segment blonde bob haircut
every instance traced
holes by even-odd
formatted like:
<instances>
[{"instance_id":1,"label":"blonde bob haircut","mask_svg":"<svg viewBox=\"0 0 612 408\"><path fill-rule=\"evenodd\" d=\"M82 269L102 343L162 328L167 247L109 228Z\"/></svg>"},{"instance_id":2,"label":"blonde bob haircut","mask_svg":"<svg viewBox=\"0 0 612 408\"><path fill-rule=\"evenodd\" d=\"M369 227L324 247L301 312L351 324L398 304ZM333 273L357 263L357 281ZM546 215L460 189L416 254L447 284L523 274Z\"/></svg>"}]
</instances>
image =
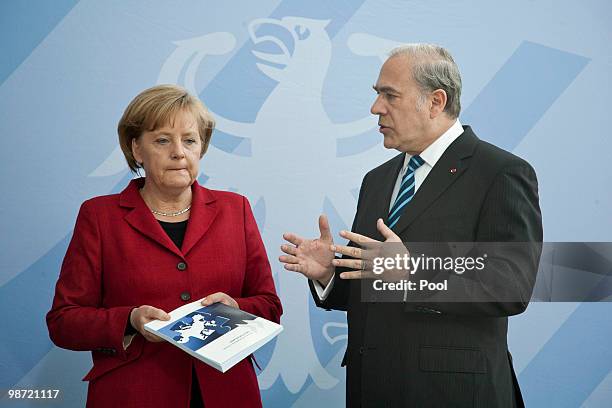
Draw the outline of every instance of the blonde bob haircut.
<instances>
[{"instance_id":1,"label":"blonde bob haircut","mask_svg":"<svg viewBox=\"0 0 612 408\"><path fill-rule=\"evenodd\" d=\"M139 94L130 102L118 124L118 133L120 146L131 171L135 173L142 167L134 158L132 150L132 140L137 139L146 131L152 131L171 123L180 111L187 111L192 113L196 119L202 147L200 158L205 154L209 145L215 124L213 117L201 101L180 86L168 84L155 86L145 90Z\"/></svg>"}]
</instances>

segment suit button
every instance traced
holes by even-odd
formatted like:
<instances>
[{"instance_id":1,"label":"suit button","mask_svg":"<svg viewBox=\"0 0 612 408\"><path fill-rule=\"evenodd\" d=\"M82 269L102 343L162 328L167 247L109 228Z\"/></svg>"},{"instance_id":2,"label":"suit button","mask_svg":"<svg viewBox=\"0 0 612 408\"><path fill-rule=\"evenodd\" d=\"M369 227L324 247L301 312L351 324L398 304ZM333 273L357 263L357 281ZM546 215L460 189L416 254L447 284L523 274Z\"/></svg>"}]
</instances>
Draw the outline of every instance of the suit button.
<instances>
[{"instance_id":1,"label":"suit button","mask_svg":"<svg viewBox=\"0 0 612 408\"><path fill-rule=\"evenodd\" d=\"M181 271L183 271L187 268L187 264L184 262L179 262L177 265L177 269Z\"/></svg>"},{"instance_id":2,"label":"suit button","mask_svg":"<svg viewBox=\"0 0 612 408\"><path fill-rule=\"evenodd\" d=\"M191 298L190 294L187 292L182 292L180 296L183 301L189 301Z\"/></svg>"},{"instance_id":3,"label":"suit button","mask_svg":"<svg viewBox=\"0 0 612 408\"><path fill-rule=\"evenodd\" d=\"M363 346L362 345L359 349L359 354L362 355L365 353L365 347Z\"/></svg>"}]
</instances>

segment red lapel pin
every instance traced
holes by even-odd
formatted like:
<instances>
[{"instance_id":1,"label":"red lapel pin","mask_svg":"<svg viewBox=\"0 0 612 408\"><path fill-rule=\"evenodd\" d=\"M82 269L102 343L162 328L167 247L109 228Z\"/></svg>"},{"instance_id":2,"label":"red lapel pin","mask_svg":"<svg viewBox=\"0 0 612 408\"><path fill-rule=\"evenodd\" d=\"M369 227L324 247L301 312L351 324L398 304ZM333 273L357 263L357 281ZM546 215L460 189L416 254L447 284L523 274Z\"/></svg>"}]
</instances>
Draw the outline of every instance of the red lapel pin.
<instances>
[{"instance_id":1,"label":"red lapel pin","mask_svg":"<svg viewBox=\"0 0 612 408\"><path fill-rule=\"evenodd\" d=\"M451 174L455 174L457 172L457 168L451 168L450 171Z\"/></svg>"}]
</instances>

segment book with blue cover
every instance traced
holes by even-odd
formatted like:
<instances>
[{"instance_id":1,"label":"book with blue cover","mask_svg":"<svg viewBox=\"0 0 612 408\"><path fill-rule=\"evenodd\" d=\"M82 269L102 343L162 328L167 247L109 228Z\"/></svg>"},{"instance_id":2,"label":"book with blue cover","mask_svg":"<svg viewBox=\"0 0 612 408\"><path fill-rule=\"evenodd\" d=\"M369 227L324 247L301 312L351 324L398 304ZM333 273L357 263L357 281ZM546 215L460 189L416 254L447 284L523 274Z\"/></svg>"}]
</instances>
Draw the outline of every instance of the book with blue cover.
<instances>
[{"instance_id":1,"label":"book with blue cover","mask_svg":"<svg viewBox=\"0 0 612 408\"><path fill-rule=\"evenodd\" d=\"M209 365L222 372L226 371L261 347L280 333L283 329L281 325L243 311L218 303L207 306L202 306L199 300L178 308L169 313L172 318L168 321L154 320L144 325L146 330L162 338Z\"/></svg>"}]
</instances>

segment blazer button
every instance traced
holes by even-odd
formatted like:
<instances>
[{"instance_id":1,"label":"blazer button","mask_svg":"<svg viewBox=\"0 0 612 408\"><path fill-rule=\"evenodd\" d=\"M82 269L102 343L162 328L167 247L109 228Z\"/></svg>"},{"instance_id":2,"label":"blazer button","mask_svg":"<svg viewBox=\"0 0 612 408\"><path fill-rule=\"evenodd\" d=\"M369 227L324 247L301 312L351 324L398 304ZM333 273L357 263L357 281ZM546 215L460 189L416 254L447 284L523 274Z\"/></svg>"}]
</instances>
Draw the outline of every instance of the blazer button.
<instances>
[{"instance_id":1,"label":"blazer button","mask_svg":"<svg viewBox=\"0 0 612 408\"><path fill-rule=\"evenodd\" d=\"M191 298L190 294L187 292L182 292L180 296L183 301L189 301Z\"/></svg>"},{"instance_id":2,"label":"blazer button","mask_svg":"<svg viewBox=\"0 0 612 408\"><path fill-rule=\"evenodd\" d=\"M187 268L187 264L184 262L179 262L177 265L177 269L181 271L183 271Z\"/></svg>"}]
</instances>

